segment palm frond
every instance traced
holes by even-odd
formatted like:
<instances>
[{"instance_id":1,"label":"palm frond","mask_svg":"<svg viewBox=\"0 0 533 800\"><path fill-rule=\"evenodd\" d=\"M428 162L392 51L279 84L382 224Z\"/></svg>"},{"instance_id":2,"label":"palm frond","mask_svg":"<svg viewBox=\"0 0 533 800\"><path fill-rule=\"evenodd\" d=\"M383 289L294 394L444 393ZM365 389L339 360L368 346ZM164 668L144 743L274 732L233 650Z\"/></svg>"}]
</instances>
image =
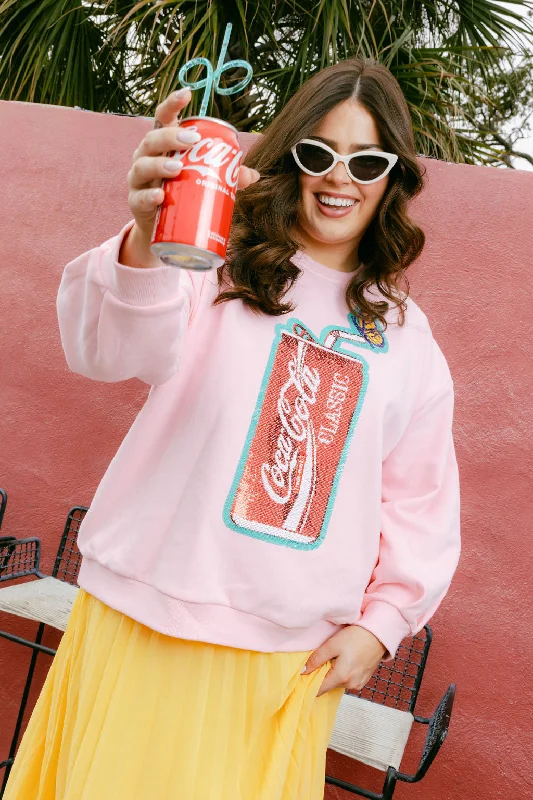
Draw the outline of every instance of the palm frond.
<instances>
[{"instance_id":1,"label":"palm frond","mask_svg":"<svg viewBox=\"0 0 533 800\"><path fill-rule=\"evenodd\" d=\"M234 24L227 59L246 58L254 68L254 82L244 93L229 97L213 96L211 110L244 130L264 128L304 81L322 67L355 54L377 59L389 67L400 83L410 108L419 152L445 159L493 163L498 149L493 139L480 133L510 118L517 108L524 109L529 101L530 78L524 68L517 66L516 55L533 50L533 24L527 14L533 12L533 0L391 0L156 0L0 0L0 97L81 106L95 110L150 115L165 96L178 86L178 73L184 62L201 55L216 64L227 21ZM227 86L241 77L240 71L225 71L222 84ZM196 92L189 110L198 112L202 93ZM483 119L477 130L468 120ZM494 91L503 110L498 111Z\"/></svg>"}]
</instances>

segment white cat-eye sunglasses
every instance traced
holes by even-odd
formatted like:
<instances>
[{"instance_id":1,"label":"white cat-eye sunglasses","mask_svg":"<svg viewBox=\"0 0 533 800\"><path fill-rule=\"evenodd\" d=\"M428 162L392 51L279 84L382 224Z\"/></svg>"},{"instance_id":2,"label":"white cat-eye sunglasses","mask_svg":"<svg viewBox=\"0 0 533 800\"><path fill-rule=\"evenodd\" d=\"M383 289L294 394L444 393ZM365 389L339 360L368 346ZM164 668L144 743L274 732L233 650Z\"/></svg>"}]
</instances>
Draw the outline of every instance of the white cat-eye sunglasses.
<instances>
[{"instance_id":1,"label":"white cat-eye sunglasses","mask_svg":"<svg viewBox=\"0 0 533 800\"><path fill-rule=\"evenodd\" d=\"M310 175L321 176L329 173L340 161L344 164L348 174L353 181L362 184L372 184L384 178L399 160L397 155L380 151L368 150L361 151L343 156L339 154L326 144L317 140L303 139L291 148L294 159L301 170Z\"/></svg>"}]
</instances>

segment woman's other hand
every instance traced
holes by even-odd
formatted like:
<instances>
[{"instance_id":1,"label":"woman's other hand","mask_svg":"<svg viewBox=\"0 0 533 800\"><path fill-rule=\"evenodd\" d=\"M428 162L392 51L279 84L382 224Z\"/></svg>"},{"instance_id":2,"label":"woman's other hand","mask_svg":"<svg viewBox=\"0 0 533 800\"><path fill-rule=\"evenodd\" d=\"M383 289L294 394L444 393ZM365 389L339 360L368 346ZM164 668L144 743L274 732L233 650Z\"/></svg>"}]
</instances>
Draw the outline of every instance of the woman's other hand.
<instances>
[{"instance_id":1,"label":"woman's other hand","mask_svg":"<svg viewBox=\"0 0 533 800\"><path fill-rule=\"evenodd\" d=\"M336 633L309 657L304 674L309 674L332 660L332 667L327 674L321 686L318 696L339 687L350 690L361 690L368 682L386 651L386 647L369 631L357 625L351 625L345 627Z\"/></svg>"}]
</instances>

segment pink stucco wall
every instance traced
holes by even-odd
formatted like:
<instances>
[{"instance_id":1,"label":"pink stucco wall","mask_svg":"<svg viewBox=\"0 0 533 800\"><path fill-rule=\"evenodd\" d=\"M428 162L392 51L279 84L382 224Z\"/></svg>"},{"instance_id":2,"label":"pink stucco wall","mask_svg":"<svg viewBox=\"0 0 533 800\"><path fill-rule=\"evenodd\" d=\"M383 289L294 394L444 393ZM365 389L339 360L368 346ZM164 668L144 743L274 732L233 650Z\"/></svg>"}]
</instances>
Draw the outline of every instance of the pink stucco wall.
<instances>
[{"instance_id":1,"label":"pink stucco wall","mask_svg":"<svg viewBox=\"0 0 533 800\"><path fill-rule=\"evenodd\" d=\"M451 591L432 622L435 637L420 698L419 713L430 713L450 681L459 686L450 734L436 762L421 785L399 787L395 796L412 800L524 798L533 796L525 744L530 718L526 703L533 651L529 605L533 581L528 562L532 506L531 434L533 397L530 358L532 331L533 174L426 161L429 185L416 204L415 215L426 230L428 241L422 260L411 269L412 294L427 313L454 374L457 396L455 432L463 485L463 556ZM114 385L94 383L70 373L63 358L55 313L55 299L64 263L114 234L129 217L125 181L131 155L150 122L29 104L1 102L0 285L0 483L10 495L2 534L42 536L44 570L50 570L67 511L74 503L89 504L97 485L146 396L148 389L136 380ZM28 651L0 639L0 761L6 753ZM332 757L330 765L336 772L376 787L369 769L348 767L342 757ZM0 616L0 627L29 634L32 626ZM409 748L405 766L414 766L418 748ZM346 797L341 791L327 789L328 799ZM58 637L50 632L47 641L54 645Z\"/></svg>"}]
</instances>

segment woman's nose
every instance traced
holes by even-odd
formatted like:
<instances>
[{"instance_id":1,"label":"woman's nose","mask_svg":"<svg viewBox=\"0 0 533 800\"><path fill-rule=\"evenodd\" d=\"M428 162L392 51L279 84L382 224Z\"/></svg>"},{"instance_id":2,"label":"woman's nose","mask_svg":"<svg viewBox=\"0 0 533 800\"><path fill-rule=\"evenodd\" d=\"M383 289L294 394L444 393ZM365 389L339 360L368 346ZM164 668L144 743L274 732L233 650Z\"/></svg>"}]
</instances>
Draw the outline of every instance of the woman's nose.
<instances>
[{"instance_id":1,"label":"woman's nose","mask_svg":"<svg viewBox=\"0 0 533 800\"><path fill-rule=\"evenodd\" d=\"M326 177L329 180L336 185L343 185L351 183L351 179L343 162L338 162L333 169Z\"/></svg>"}]
</instances>

